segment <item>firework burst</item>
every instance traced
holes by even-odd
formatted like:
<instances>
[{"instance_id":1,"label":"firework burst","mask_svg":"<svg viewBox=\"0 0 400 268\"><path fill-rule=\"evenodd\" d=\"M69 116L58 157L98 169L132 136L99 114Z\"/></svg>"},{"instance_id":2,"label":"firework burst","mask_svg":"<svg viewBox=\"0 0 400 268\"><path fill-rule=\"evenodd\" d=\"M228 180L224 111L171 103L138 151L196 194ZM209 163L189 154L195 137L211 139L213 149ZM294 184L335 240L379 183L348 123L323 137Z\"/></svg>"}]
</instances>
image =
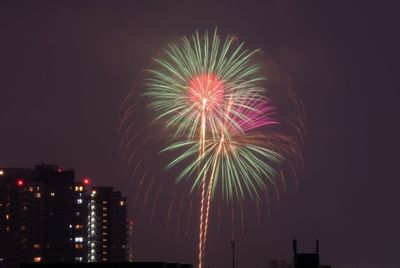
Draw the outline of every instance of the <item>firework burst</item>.
<instances>
[{"instance_id":1,"label":"firework burst","mask_svg":"<svg viewBox=\"0 0 400 268\"><path fill-rule=\"evenodd\" d=\"M182 37L179 43L169 45L164 51L164 56L154 59L154 64L146 71L145 88L142 94L149 101L147 107L156 114L155 123L163 128L165 133L171 133L170 142L160 151L178 155L165 167L165 171L178 166L184 166L176 180L178 184L185 180L191 183L191 193L200 191L200 213L198 267L203 268L210 210L213 198L216 194L231 203L235 200L242 201L246 199L259 200L259 194L282 177L281 163L288 163L291 167L301 162L299 140L285 133L277 133L275 126L282 124L273 118L277 111L272 105L268 92L263 86L264 78L261 67L256 61L259 50L249 51L233 36L227 36L223 41L215 31L211 36L207 33L201 36L197 33L189 37ZM133 138L129 139L125 131L121 144L129 144ZM293 124L300 135L302 131L302 124ZM125 116L129 117L132 110L128 109ZM131 125L124 129L129 130ZM121 129L125 123L124 118Z\"/></svg>"}]
</instances>

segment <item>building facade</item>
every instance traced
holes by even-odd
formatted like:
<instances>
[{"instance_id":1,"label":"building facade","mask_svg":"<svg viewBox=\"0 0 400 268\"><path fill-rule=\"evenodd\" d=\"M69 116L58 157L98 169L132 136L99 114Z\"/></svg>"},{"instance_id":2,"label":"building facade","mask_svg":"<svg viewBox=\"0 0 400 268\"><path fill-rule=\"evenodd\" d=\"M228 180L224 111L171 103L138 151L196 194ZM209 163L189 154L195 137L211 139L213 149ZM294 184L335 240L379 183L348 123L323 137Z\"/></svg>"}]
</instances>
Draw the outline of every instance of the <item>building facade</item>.
<instances>
[{"instance_id":1,"label":"building facade","mask_svg":"<svg viewBox=\"0 0 400 268\"><path fill-rule=\"evenodd\" d=\"M87 256L87 249L85 240L87 236L86 232L87 214L85 192L86 185L81 182L74 182L74 170L64 171L53 165L37 165L33 170L27 169L12 169L4 168L0 169L0 264L11 266L20 262L64 262L85 261Z\"/></svg>"},{"instance_id":2,"label":"building facade","mask_svg":"<svg viewBox=\"0 0 400 268\"><path fill-rule=\"evenodd\" d=\"M90 195L88 225L88 243L89 247L88 258L88 262L107 262L128 261L128 237L129 227L127 217L127 199L121 196L121 191L113 191L113 187L93 187Z\"/></svg>"}]
</instances>

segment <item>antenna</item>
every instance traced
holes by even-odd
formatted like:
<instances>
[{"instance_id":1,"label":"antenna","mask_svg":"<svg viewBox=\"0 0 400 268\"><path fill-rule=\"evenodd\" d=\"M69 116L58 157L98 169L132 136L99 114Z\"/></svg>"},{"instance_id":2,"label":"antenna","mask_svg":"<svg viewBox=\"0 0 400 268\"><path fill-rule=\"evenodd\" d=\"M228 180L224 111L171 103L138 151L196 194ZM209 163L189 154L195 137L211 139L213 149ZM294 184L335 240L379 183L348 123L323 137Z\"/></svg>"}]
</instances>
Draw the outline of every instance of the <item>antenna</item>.
<instances>
[{"instance_id":1,"label":"antenna","mask_svg":"<svg viewBox=\"0 0 400 268\"><path fill-rule=\"evenodd\" d=\"M232 239L231 243L232 247L232 268L235 268L235 243Z\"/></svg>"}]
</instances>

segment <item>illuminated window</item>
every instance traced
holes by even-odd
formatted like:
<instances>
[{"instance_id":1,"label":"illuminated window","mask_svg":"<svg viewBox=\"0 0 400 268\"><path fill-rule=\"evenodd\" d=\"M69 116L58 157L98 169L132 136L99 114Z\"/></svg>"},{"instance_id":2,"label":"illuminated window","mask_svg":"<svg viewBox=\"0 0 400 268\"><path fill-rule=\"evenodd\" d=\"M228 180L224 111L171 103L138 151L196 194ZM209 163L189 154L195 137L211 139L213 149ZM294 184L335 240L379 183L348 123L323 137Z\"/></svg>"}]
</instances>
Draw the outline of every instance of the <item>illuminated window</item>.
<instances>
[{"instance_id":1,"label":"illuminated window","mask_svg":"<svg viewBox=\"0 0 400 268\"><path fill-rule=\"evenodd\" d=\"M107 258L102 258L102 261L107 261Z\"/></svg>"},{"instance_id":2,"label":"illuminated window","mask_svg":"<svg viewBox=\"0 0 400 268\"><path fill-rule=\"evenodd\" d=\"M81 199L77 199L77 204L82 204L83 200Z\"/></svg>"},{"instance_id":3,"label":"illuminated window","mask_svg":"<svg viewBox=\"0 0 400 268\"><path fill-rule=\"evenodd\" d=\"M76 230L83 229L83 225L82 224L78 224L74 226L76 227L75 228Z\"/></svg>"},{"instance_id":4,"label":"illuminated window","mask_svg":"<svg viewBox=\"0 0 400 268\"><path fill-rule=\"evenodd\" d=\"M82 249L83 248L83 244L75 244L75 249Z\"/></svg>"},{"instance_id":5,"label":"illuminated window","mask_svg":"<svg viewBox=\"0 0 400 268\"><path fill-rule=\"evenodd\" d=\"M107 213L103 213L103 215L102 213L103 217L107 217Z\"/></svg>"},{"instance_id":6,"label":"illuminated window","mask_svg":"<svg viewBox=\"0 0 400 268\"><path fill-rule=\"evenodd\" d=\"M104 218L102 222L104 223L106 223L109 222L105 219Z\"/></svg>"},{"instance_id":7,"label":"illuminated window","mask_svg":"<svg viewBox=\"0 0 400 268\"><path fill-rule=\"evenodd\" d=\"M0 175L4 175L4 171L2 170L0 170Z\"/></svg>"},{"instance_id":8,"label":"illuminated window","mask_svg":"<svg viewBox=\"0 0 400 268\"><path fill-rule=\"evenodd\" d=\"M83 237L75 237L75 242L83 242Z\"/></svg>"},{"instance_id":9,"label":"illuminated window","mask_svg":"<svg viewBox=\"0 0 400 268\"><path fill-rule=\"evenodd\" d=\"M52 192L51 191L50 196L55 196L55 194L56 193Z\"/></svg>"},{"instance_id":10,"label":"illuminated window","mask_svg":"<svg viewBox=\"0 0 400 268\"><path fill-rule=\"evenodd\" d=\"M77 186L75 186L75 191L78 192L79 191L79 187Z\"/></svg>"},{"instance_id":11,"label":"illuminated window","mask_svg":"<svg viewBox=\"0 0 400 268\"><path fill-rule=\"evenodd\" d=\"M8 225L6 228L7 233L8 232L10 231L10 227Z\"/></svg>"},{"instance_id":12,"label":"illuminated window","mask_svg":"<svg viewBox=\"0 0 400 268\"><path fill-rule=\"evenodd\" d=\"M39 256L35 257L34 258L34 262L36 263L41 262L42 258Z\"/></svg>"},{"instance_id":13,"label":"illuminated window","mask_svg":"<svg viewBox=\"0 0 400 268\"><path fill-rule=\"evenodd\" d=\"M10 219L10 215L8 214L5 215L6 220L9 220Z\"/></svg>"},{"instance_id":14,"label":"illuminated window","mask_svg":"<svg viewBox=\"0 0 400 268\"><path fill-rule=\"evenodd\" d=\"M39 249L40 248L40 244L35 244L32 246L36 249Z\"/></svg>"},{"instance_id":15,"label":"illuminated window","mask_svg":"<svg viewBox=\"0 0 400 268\"><path fill-rule=\"evenodd\" d=\"M104 235L104 236L108 234L105 232L103 232L102 235Z\"/></svg>"},{"instance_id":16,"label":"illuminated window","mask_svg":"<svg viewBox=\"0 0 400 268\"><path fill-rule=\"evenodd\" d=\"M34 190L32 186L31 185L28 189L28 191L33 192L33 190Z\"/></svg>"},{"instance_id":17,"label":"illuminated window","mask_svg":"<svg viewBox=\"0 0 400 268\"><path fill-rule=\"evenodd\" d=\"M102 254L105 255L107 254L107 251L103 251Z\"/></svg>"},{"instance_id":18,"label":"illuminated window","mask_svg":"<svg viewBox=\"0 0 400 268\"><path fill-rule=\"evenodd\" d=\"M93 190L91 194L91 195L93 198L96 194L97 193L96 190Z\"/></svg>"},{"instance_id":19,"label":"illuminated window","mask_svg":"<svg viewBox=\"0 0 400 268\"><path fill-rule=\"evenodd\" d=\"M101 240L104 242L107 242L107 239L105 238Z\"/></svg>"},{"instance_id":20,"label":"illuminated window","mask_svg":"<svg viewBox=\"0 0 400 268\"><path fill-rule=\"evenodd\" d=\"M106 210L107 210L107 207L104 207L101 209Z\"/></svg>"},{"instance_id":21,"label":"illuminated window","mask_svg":"<svg viewBox=\"0 0 400 268\"><path fill-rule=\"evenodd\" d=\"M124 206L125 204L125 202L124 201L120 201L120 206Z\"/></svg>"},{"instance_id":22,"label":"illuminated window","mask_svg":"<svg viewBox=\"0 0 400 268\"><path fill-rule=\"evenodd\" d=\"M104 204L105 204L109 203L106 201L101 202Z\"/></svg>"},{"instance_id":23,"label":"illuminated window","mask_svg":"<svg viewBox=\"0 0 400 268\"><path fill-rule=\"evenodd\" d=\"M101 228L106 229L107 229L107 226L104 226Z\"/></svg>"},{"instance_id":24,"label":"illuminated window","mask_svg":"<svg viewBox=\"0 0 400 268\"><path fill-rule=\"evenodd\" d=\"M39 192L37 193L35 193L35 197L37 198L41 198L41 193Z\"/></svg>"},{"instance_id":25,"label":"illuminated window","mask_svg":"<svg viewBox=\"0 0 400 268\"><path fill-rule=\"evenodd\" d=\"M80 186L79 189L80 192L84 191L83 190L83 186Z\"/></svg>"},{"instance_id":26,"label":"illuminated window","mask_svg":"<svg viewBox=\"0 0 400 268\"><path fill-rule=\"evenodd\" d=\"M101 247L106 248L107 248L107 245L104 245Z\"/></svg>"}]
</instances>

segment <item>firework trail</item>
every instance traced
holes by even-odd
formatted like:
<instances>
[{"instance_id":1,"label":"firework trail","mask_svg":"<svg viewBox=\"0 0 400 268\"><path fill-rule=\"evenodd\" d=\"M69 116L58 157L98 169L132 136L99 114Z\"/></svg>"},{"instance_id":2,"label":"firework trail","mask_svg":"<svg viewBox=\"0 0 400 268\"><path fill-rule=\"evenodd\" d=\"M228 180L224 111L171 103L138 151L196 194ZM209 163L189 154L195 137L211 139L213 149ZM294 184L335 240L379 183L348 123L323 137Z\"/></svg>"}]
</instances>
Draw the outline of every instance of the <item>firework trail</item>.
<instances>
[{"instance_id":1,"label":"firework trail","mask_svg":"<svg viewBox=\"0 0 400 268\"><path fill-rule=\"evenodd\" d=\"M152 67L146 70L145 89L142 94L149 101L147 107L155 113L156 117L153 122L159 127L163 128L165 133L170 133L170 137L161 152L171 152L178 156L166 165L165 170L181 166L176 182L189 181L191 185L190 194L199 190L200 198L198 267L203 268L211 205L215 192L230 204L235 200L242 201L247 199L256 200L258 209L259 192L266 191L271 184L275 189L279 179L283 178L282 165L297 166L300 161L300 144L303 124L300 120L293 123L293 127L300 135L300 139L276 131L276 127L283 123L275 119L276 111L266 89L262 86L265 80L261 66L256 60L261 50L246 50L243 43L239 43L236 37L228 35L223 41L215 30L211 37L207 32L201 37L197 32L190 37L182 37L179 43L170 45L165 49L162 57L155 58ZM131 144L133 138L129 139L132 124L122 123L120 129L125 129L121 144ZM129 148L122 147L124 157L130 166L137 149L128 157ZM134 113L129 109L123 114L124 120ZM146 197L154 181L152 180L147 188ZM143 176L139 183L139 190L145 177ZM172 204L167 212L169 217L171 213ZM180 215L182 208L182 201L178 211ZM242 223L243 227L243 208L241 207ZM283 124L288 125L293 122L289 121ZM298 102L293 98L293 104Z\"/></svg>"}]
</instances>

